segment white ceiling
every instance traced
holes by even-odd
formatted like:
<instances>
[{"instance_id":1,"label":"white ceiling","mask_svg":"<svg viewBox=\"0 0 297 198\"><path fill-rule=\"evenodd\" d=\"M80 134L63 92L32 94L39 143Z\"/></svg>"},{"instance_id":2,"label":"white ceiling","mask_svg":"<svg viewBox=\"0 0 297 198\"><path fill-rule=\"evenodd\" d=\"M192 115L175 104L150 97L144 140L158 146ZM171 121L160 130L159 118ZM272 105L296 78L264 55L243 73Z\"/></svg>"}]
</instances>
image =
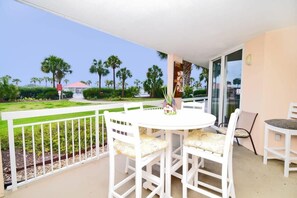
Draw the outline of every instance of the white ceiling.
<instances>
[{"instance_id":1,"label":"white ceiling","mask_svg":"<svg viewBox=\"0 0 297 198\"><path fill-rule=\"evenodd\" d=\"M246 41L264 32L288 26L297 25L297 0L17 0L30 5L53 13L96 29L143 46L168 53L176 55L194 63L207 66L209 59L229 49L244 43Z\"/></svg>"}]
</instances>

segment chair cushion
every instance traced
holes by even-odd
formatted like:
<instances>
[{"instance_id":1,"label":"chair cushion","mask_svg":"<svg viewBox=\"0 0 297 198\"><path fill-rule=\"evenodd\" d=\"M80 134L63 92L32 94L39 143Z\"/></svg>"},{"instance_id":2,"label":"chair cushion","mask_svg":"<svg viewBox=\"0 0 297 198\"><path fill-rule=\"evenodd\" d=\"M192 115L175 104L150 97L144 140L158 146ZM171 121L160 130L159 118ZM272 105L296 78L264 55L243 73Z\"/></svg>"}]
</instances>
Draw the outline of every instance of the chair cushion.
<instances>
[{"instance_id":1,"label":"chair cushion","mask_svg":"<svg viewBox=\"0 0 297 198\"><path fill-rule=\"evenodd\" d=\"M238 137L241 138L239 137L245 138L243 137L248 137L249 135L245 130L241 129L236 129L234 135L234 137ZM218 130L219 133L226 134L227 132L227 127L220 127Z\"/></svg>"},{"instance_id":2,"label":"chair cushion","mask_svg":"<svg viewBox=\"0 0 297 198\"><path fill-rule=\"evenodd\" d=\"M141 157L144 157L153 153L161 150L166 148L168 145L169 144L165 141L151 136L145 134L141 134L140 136L141 142ZM115 149L117 153L123 154L132 158L135 158L136 154L135 153L134 145L132 144L125 143L121 141L117 140L115 140L114 143L114 149Z\"/></svg>"},{"instance_id":3,"label":"chair cushion","mask_svg":"<svg viewBox=\"0 0 297 198\"><path fill-rule=\"evenodd\" d=\"M269 120L265 120L265 124L266 123L273 126L286 129L297 130L297 120L285 119L271 119Z\"/></svg>"},{"instance_id":4,"label":"chair cushion","mask_svg":"<svg viewBox=\"0 0 297 198\"><path fill-rule=\"evenodd\" d=\"M223 154L225 139L225 135L219 134L199 130L195 130L190 133L189 133L188 137L184 139L184 145L186 146L193 147L208 151L222 155Z\"/></svg>"}]
</instances>

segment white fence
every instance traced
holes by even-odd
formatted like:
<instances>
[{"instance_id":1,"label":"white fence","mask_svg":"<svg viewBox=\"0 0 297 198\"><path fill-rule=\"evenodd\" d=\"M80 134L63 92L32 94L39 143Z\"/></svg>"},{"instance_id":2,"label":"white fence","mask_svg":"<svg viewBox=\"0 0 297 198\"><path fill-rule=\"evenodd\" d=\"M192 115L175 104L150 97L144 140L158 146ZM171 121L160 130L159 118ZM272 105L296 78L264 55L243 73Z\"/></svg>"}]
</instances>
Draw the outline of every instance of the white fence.
<instances>
[{"instance_id":1,"label":"white fence","mask_svg":"<svg viewBox=\"0 0 297 198\"><path fill-rule=\"evenodd\" d=\"M10 177L11 183L7 188L15 190L19 186L78 165L104 156L108 153L107 146L106 132L105 127L103 114L104 110L115 111L123 111L123 104L109 104L107 105L100 105L73 107L54 109L35 110L29 111L7 112L2 113L2 120L7 120L8 128L9 149L10 163L10 169L4 173ZM22 119L22 124L17 124L17 119L36 118L41 121L27 123ZM54 115L61 115L62 119L55 119ZM14 141L17 137L18 141Z\"/></svg>"}]
</instances>

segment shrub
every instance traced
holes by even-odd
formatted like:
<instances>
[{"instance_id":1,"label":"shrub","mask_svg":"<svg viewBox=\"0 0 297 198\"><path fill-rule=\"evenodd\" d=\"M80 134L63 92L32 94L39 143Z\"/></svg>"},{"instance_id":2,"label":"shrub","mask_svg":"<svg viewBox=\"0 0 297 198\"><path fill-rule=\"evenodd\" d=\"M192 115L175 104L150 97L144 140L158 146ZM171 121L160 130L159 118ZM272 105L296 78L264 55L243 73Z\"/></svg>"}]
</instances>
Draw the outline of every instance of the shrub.
<instances>
[{"instance_id":1,"label":"shrub","mask_svg":"<svg viewBox=\"0 0 297 198\"><path fill-rule=\"evenodd\" d=\"M14 86L16 85L10 84L9 85L8 80L4 79L0 82L0 102L3 101L9 101L14 100L19 96L19 92L18 87Z\"/></svg>"},{"instance_id":2,"label":"shrub","mask_svg":"<svg viewBox=\"0 0 297 198\"><path fill-rule=\"evenodd\" d=\"M63 91L63 98L72 98L73 96L73 92L71 91Z\"/></svg>"},{"instance_id":3,"label":"shrub","mask_svg":"<svg viewBox=\"0 0 297 198\"><path fill-rule=\"evenodd\" d=\"M56 89L55 88L45 87L19 87L20 93L20 97L21 99L26 98L44 99L50 99L54 100L58 99L58 93Z\"/></svg>"},{"instance_id":4,"label":"shrub","mask_svg":"<svg viewBox=\"0 0 297 198\"><path fill-rule=\"evenodd\" d=\"M207 96L206 89L202 89L200 90L195 90L194 93L194 97L202 97Z\"/></svg>"}]
</instances>

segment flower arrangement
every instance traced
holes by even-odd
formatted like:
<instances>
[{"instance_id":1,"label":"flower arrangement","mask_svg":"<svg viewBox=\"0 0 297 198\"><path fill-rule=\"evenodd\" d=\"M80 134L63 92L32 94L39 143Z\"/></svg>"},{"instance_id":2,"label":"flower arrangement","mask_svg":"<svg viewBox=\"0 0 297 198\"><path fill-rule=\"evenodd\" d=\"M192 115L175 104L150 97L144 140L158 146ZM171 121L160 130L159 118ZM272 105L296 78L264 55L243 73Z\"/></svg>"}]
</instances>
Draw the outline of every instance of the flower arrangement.
<instances>
[{"instance_id":1,"label":"flower arrangement","mask_svg":"<svg viewBox=\"0 0 297 198\"><path fill-rule=\"evenodd\" d=\"M164 114L169 115L175 115L176 113L176 106L174 98L175 93L176 89L177 88L175 88L172 94L167 94L167 93L164 89L163 91L163 95L165 100L164 101L163 106Z\"/></svg>"}]
</instances>

